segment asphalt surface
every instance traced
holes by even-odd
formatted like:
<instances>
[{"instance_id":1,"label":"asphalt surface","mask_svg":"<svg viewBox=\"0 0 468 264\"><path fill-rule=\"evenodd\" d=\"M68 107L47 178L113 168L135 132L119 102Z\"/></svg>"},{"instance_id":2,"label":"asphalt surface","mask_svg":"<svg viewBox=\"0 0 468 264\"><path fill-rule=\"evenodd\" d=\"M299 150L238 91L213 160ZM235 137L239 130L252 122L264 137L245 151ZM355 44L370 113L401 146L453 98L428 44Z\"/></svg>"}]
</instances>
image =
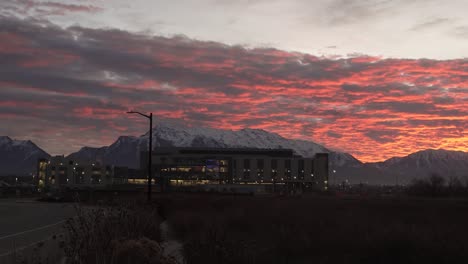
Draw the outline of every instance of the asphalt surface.
<instances>
[{"instance_id":1,"label":"asphalt surface","mask_svg":"<svg viewBox=\"0 0 468 264\"><path fill-rule=\"evenodd\" d=\"M52 236L63 232L63 224L66 219L74 215L74 209L72 204L53 203L37 202L32 200L0 199L0 257L10 253L16 250L21 250L41 241L49 239Z\"/></svg>"}]
</instances>

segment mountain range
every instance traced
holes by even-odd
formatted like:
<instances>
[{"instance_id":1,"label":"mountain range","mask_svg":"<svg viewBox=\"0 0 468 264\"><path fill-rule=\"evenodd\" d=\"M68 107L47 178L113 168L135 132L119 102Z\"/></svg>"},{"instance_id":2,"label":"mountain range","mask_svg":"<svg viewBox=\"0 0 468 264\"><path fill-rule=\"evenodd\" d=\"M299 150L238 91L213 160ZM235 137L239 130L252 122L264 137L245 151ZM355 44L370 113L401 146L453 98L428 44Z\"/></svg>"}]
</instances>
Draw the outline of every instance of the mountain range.
<instances>
[{"instance_id":1,"label":"mountain range","mask_svg":"<svg viewBox=\"0 0 468 264\"><path fill-rule=\"evenodd\" d=\"M394 157L383 162L371 163L363 163L348 153L334 151L311 141L287 139L277 134L258 129L226 130L207 128L196 128L170 123L158 123L153 131L153 147L204 147L227 148L284 148L293 149L296 154L306 157L313 157L316 153L325 152L330 154L330 166L334 172L330 177L331 183L339 183L346 181L353 183L388 184L409 182L413 178L426 176L431 173L437 173L447 177L455 176L460 177L468 176L468 153L459 151L435 150L426 150L417 152L404 157ZM112 145L97 148L91 147L84 147L77 152L73 153L67 156L75 160L88 161L98 160L105 164L138 168L140 151L148 149L148 133L139 137L129 136L121 136ZM37 158L50 157L47 153L30 141L11 140L7 137L0 137L0 169L0 175L11 174L26 174L35 170Z\"/></svg>"}]
</instances>

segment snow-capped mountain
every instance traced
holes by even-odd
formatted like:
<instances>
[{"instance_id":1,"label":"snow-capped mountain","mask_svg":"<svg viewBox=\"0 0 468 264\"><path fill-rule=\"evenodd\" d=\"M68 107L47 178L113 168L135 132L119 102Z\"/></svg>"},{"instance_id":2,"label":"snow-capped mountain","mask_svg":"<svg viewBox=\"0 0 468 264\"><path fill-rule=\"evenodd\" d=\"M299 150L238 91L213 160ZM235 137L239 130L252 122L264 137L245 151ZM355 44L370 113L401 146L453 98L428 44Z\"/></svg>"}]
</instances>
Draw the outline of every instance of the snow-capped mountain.
<instances>
[{"instance_id":1,"label":"snow-capped mountain","mask_svg":"<svg viewBox=\"0 0 468 264\"><path fill-rule=\"evenodd\" d=\"M177 124L158 123L153 131L153 147L206 147L229 148L260 148L275 149L273 148L293 149L296 154L306 157L313 157L315 153L324 152L331 153L331 161L334 166L356 166L362 163L347 153L334 152L320 145L310 141L286 139L277 134L258 129L245 129L234 131L209 128L192 128ZM147 149L148 133L140 137L121 137L114 143L108 147L96 148L84 148L70 156L76 159L97 159L102 161L107 164L115 164L137 168L139 164L138 158L141 151Z\"/></svg>"},{"instance_id":2,"label":"snow-capped mountain","mask_svg":"<svg viewBox=\"0 0 468 264\"><path fill-rule=\"evenodd\" d=\"M416 152L404 157L397 157L391 158L383 162L374 163L370 165L388 173L401 176L405 179L410 179L418 177L424 177L430 174L435 173L445 177L468 177L468 153L460 151L451 151L440 149L438 150L432 149L425 150Z\"/></svg>"},{"instance_id":3,"label":"snow-capped mountain","mask_svg":"<svg viewBox=\"0 0 468 264\"><path fill-rule=\"evenodd\" d=\"M6 136L0 136L0 175L28 175L36 171L37 161L41 158L48 158L51 156L29 140L25 141L21 140L14 140Z\"/></svg>"}]
</instances>

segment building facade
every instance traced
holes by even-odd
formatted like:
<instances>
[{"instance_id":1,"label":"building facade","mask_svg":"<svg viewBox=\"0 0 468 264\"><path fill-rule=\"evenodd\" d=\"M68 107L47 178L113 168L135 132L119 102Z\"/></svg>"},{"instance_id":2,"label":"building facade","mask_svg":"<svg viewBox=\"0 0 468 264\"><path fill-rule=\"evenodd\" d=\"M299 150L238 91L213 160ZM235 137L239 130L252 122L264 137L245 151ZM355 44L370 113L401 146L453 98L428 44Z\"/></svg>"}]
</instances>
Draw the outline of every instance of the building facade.
<instances>
[{"instance_id":1,"label":"building facade","mask_svg":"<svg viewBox=\"0 0 468 264\"><path fill-rule=\"evenodd\" d=\"M157 180L168 183L173 182L185 184L270 184L290 184L303 185L320 190L328 190L328 153L319 153L313 158L306 158L296 155L289 149L228 149L200 148L157 148L153 153L152 162L154 176ZM147 152L141 152L141 170L147 169Z\"/></svg>"},{"instance_id":2,"label":"building facade","mask_svg":"<svg viewBox=\"0 0 468 264\"><path fill-rule=\"evenodd\" d=\"M93 163L87 163L75 161L62 156L56 156L49 159L50 160L42 159L38 161L37 176L37 184L40 189L46 186L81 185L99 185L112 184L113 180L113 172L111 166L105 166L97 162Z\"/></svg>"}]
</instances>

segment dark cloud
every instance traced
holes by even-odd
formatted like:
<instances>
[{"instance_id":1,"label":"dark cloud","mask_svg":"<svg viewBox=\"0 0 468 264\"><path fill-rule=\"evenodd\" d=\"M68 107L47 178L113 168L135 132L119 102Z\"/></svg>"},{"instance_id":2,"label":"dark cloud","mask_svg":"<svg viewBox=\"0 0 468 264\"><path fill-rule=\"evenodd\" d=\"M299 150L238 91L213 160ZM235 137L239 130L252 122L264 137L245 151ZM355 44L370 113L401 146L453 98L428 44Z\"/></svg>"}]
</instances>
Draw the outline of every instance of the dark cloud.
<instances>
[{"instance_id":1,"label":"dark cloud","mask_svg":"<svg viewBox=\"0 0 468 264\"><path fill-rule=\"evenodd\" d=\"M395 112L410 113L426 113L431 109L433 109L433 105L428 103L408 102L373 102L366 105L367 109L378 110L390 110Z\"/></svg>"},{"instance_id":2,"label":"dark cloud","mask_svg":"<svg viewBox=\"0 0 468 264\"><path fill-rule=\"evenodd\" d=\"M396 131L376 130L369 130L364 133L366 136L379 143L388 143L394 141L396 137L399 133Z\"/></svg>"},{"instance_id":3,"label":"dark cloud","mask_svg":"<svg viewBox=\"0 0 468 264\"><path fill-rule=\"evenodd\" d=\"M343 137L339 134L332 131L328 131L327 134L329 137L336 138L340 138Z\"/></svg>"},{"instance_id":4,"label":"dark cloud","mask_svg":"<svg viewBox=\"0 0 468 264\"><path fill-rule=\"evenodd\" d=\"M437 97L433 98L433 103L436 104L451 104L455 102L455 99L451 97Z\"/></svg>"},{"instance_id":5,"label":"dark cloud","mask_svg":"<svg viewBox=\"0 0 468 264\"><path fill-rule=\"evenodd\" d=\"M19 0L2 0L0 3L0 14L8 15L19 14L27 16L62 16L68 13L74 13L78 12L89 13L95 13L103 10L102 8L92 5L86 5L68 4L50 1Z\"/></svg>"}]
</instances>

